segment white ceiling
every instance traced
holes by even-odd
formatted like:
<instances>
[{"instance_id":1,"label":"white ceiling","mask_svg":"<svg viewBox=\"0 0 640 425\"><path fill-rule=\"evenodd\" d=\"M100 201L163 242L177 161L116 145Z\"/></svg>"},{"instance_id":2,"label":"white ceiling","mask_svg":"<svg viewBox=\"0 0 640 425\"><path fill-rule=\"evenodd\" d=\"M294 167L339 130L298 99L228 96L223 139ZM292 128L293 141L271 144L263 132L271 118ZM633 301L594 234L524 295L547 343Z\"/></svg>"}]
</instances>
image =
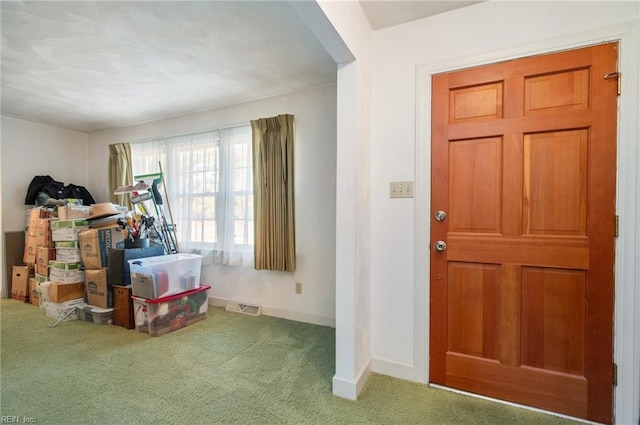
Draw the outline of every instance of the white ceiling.
<instances>
[{"instance_id":1,"label":"white ceiling","mask_svg":"<svg viewBox=\"0 0 640 425\"><path fill-rule=\"evenodd\" d=\"M360 4L368 19L372 29L376 30L398 25L449 11L479 3L486 0L476 1L470 1L448 0L435 1L415 0L410 1L398 0L360 0Z\"/></svg>"},{"instance_id":2,"label":"white ceiling","mask_svg":"<svg viewBox=\"0 0 640 425\"><path fill-rule=\"evenodd\" d=\"M336 81L336 64L287 1L168 1L129 2L111 1L47 1L41 2L1 1L2 63L1 111L3 115L88 133L205 110L294 91ZM374 29L383 28L475 3L460 1L362 1L362 6Z\"/></svg>"}]
</instances>

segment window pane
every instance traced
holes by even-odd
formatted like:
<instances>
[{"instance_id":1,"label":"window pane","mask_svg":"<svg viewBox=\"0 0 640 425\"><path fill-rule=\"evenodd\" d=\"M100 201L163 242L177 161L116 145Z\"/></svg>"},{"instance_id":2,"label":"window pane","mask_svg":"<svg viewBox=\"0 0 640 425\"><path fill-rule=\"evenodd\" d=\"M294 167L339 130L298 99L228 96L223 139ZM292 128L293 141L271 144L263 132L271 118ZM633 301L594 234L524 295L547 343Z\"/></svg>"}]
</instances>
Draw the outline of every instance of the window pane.
<instances>
[{"instance_id":1,"label":"window pane","mask_svg":"<svg viewBox=\"0 0 640 425\"><path fill-rule=\"evenodd\" d=\"M242 126L166 138L131 144L134 175L151 174L159 171L158 163L162 162L165 182L168 187L168 194L180 246L182 252L187 252L191 249L215 249L226 252L251 250L253 242L253 195L251 126L247 124ZM235 241L235 246L222 246L223 241ZM229 200L227 204L216 204L216 199ZM228 221L223 223L225 216Z\"/></svg>"},{"instance_id":2,"label":"window pane","mask_svg":"<svg viewBox=\"0 0 640 425\"><path fill-rule=\"evenodd\" d=\"M213 220L204 220L203 223L203 242L214 244L217 240L217 235L216 222Z\"/></svg>"}]
</instances>

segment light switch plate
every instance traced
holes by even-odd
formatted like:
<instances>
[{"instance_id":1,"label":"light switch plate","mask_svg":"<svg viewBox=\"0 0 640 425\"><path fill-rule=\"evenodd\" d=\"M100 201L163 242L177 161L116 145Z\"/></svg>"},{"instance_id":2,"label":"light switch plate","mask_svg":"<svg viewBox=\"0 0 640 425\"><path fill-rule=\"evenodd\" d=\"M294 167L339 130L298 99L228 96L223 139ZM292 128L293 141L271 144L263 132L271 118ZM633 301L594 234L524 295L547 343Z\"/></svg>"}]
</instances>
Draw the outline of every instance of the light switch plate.
<instances>
[{"instance_id":1,"label":"light switch plate","mask_svg":"<svg viewBox=\"0 0 640 425\"><path fill-rule=\"evenodd\" d=\"M399 182L390 182L390 198L414 198L414 181L401 181Z\"/></svg>"}]
</instances>

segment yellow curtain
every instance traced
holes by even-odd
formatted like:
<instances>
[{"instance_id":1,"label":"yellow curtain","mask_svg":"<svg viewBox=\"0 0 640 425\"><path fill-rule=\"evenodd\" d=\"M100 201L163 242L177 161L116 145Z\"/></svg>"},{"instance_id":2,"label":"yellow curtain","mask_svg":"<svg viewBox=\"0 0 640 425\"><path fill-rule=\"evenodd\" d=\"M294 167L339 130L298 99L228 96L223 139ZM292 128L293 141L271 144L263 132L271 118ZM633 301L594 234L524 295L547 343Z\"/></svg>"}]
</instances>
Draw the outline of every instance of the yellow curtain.
<instances>
[{"instance_id":1,"label":"yellow curtain","mask_svg":"<svg viewBox=\"0 0 640 425\"><path fill-rule=\"evenodd\" d=\"M121 186L133 184L133 175L131 161L131 151L129 143L114 144L109 146L110 153L109 162L109 184L110 202L131 208L130 201L130 193L114 195L114 191Z\"/></svg>"},{"instance_id":2,"label":"yellow curtain","mask_svg":"<svg viewBox=\"0 0 640 425\"><path fill-rule=\"evenodd\" d=\"M255 269L260 270L294 271L296 266L295 251L294 190L294 142L293 115L278 115L277 117L265 118L251 121L253 138L254 214L255 238Z\"/></svg>"}]
</instances>

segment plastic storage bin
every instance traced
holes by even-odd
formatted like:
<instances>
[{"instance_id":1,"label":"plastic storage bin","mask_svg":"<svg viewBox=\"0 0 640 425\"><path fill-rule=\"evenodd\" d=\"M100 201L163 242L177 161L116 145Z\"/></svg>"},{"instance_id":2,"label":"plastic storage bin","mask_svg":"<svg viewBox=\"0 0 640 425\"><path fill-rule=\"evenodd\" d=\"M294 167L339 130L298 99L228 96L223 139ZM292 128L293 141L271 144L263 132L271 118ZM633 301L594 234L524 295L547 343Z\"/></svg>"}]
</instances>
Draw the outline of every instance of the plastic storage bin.
<instances>
[{"instance_id":1,"label":"plastic storage bin","mask_svg":"<svg viewBox=\"0 0 640 425\"><path fill-rule=\"evenodd\" d=\"M210 286L205 285L201 285L197 289L163 298L152 300L143 298L133 295L134 320L136 330L141 332L148 333L152 336L160 336L187 326L206 318L208 307L208 296L207 292Z\"/></svg>"},{"instance_id":2,"label":"plastic storage bin","mask_svg":"<svg viewBox=\"0 0 640 425\"><path fill-rule=\"evenodd\" d=\"M83 321L92 322L96 324L113 324L113 308L108 308L108 309L96 307L89 305L77 305L78 319Z\"/></svg>"},{"instance_id":3,"label":"plastic storage bin","mask_svg":"<svg viewBox=\"0 0 640 425\"><path fill-rule=\"evenodd\" d=\"M157 299L199 288L202 256L195 254L179 254L167 255L150 257L128 260L131 276L132 294L138 297L146 299Z\"/></svg>"}]
</instances>

